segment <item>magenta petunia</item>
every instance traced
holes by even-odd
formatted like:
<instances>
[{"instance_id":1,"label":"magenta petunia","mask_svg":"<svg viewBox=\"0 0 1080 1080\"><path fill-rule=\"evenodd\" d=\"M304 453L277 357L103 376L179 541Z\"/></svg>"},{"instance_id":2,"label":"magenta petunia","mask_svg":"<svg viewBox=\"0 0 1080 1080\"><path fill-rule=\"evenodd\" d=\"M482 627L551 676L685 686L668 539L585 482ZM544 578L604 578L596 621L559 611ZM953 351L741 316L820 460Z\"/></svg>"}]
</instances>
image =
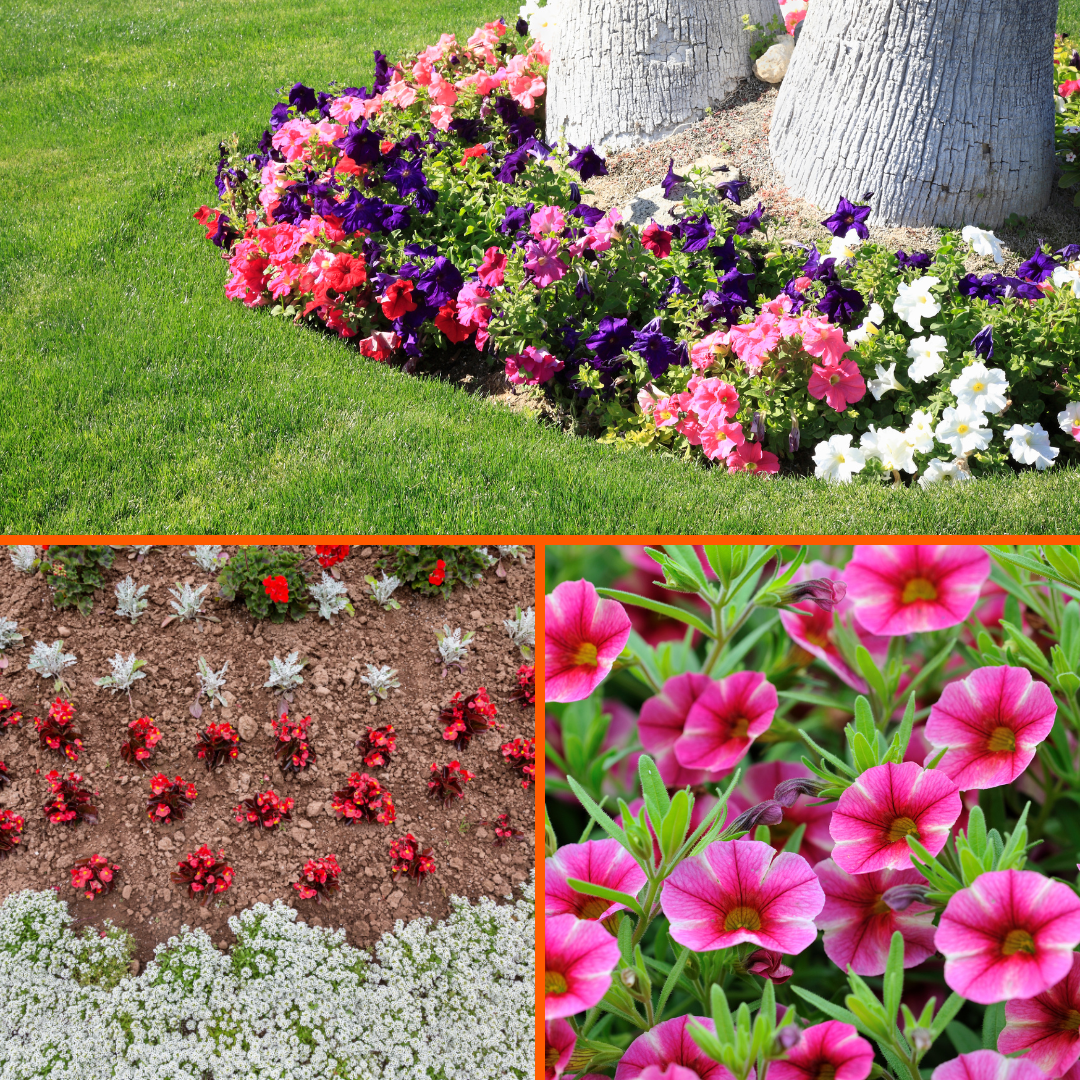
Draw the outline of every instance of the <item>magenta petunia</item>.
<instances>
[{"instance_id":1,"label":"magenta petunia","mask_svg":"<svg viewBox=\"0 0 1080 1080\"><path fill-rule=\"evenodd\" d=\"M870 1043L859 1035L853 1025L831 1020L805 1028L801 1040L789 1051L786 1059L773 1062L769 1069L770 1080L865 1080L873 1066L874 1050Z\"/></svg>"},{"instance_id":2,"label":"magenta petunia","mask_svg":"<svg viewBox=\"0 0 1080 1080\"><path fill-rule=\"evenodd\" d=\"M943 545L866 545L857 547L844 572L856 619L870 633L890 637L949 628L963 622L972 611L990 571L990 556L979 547Z\"/></svg>"},{"instance_id":3,"label":"magenta petunia","mask_svg":"<svg viewBox=\"0 0 1080 1080\"><path fill-rule=\"evenodd\" d=\"M946 959L944 975L947 984L958 993L981 1004L1034 997L1063 980L1072 968L1072 952L1080 941L1080 899L1069 887L1033 871L1008 870L983 873L971 885L952 895L941 917L934 944Z\"/></svg>"},{"instance_id":4,"label":"magenta petunia","mask_svg":"<svg viewBox=\"0 0 1080 1080\"><path fill-rule=\"evenodd\" d=\"M674 1063L670 1063L666 1066L650 1065L638 1074L638 1080L700 1080L699 1074L693 1069Z\"/></svg>"},{"instance_id":5,"label":"magenta petunia","mask_svg":"<svg viewBox=\"0 0 1080 1080\"><path fill-rule=\"evenodd\" d=\"M572 915L545 917L545 1019L560 1019L590 1008L602 999L612 982L612 974L620 958L619 947L614 938L597 922L578 919Z\"/></svg>"},{"instance_id":6,"label":"magenta petunia","mask_svg":"<svg viewBox=\"0 0 1080 1080\"><path fill-rule=\"evenodd\" d=\"M937 767L953 779L961 790L990 788L1012 783L1027 767L1034 757L1037 745L1049 735L1056 713L1056 705L1049 687L1034 681L1027 669L1005 666L976 668L964 679L946 685L939 699L931 708L925 729L926 737L933 747L932 756L944 748L948 748Z\"/></svg>"},{"instance_id":7,"label":"magenta petunia","mask_svg":"<svg viewBox=\"0 0 1080 1080\"><path fill-rule=\"evenodd\" d=\"M887 763L870 768L842 793L831 818L830 829L835 842L832 857L840 868L850 874L861 874L888 868L912 868L907 836L915 838L932 854L937 854L944 846L952 826L960 815L962 806L957 785L940 770L925 769L914 763Z\"/></svg>"},{"instance_id":8,"label":"magenta petunia","mask_svg":"<svg viewBox=\"0 0 1080 1080\"><path fill-rule=\"evenodd\" d=\"M816 938L814 920L824 904L824 893L808 861L793 853L777 854L769 844L756 841L721 841L710 844L702 854L682 862L662 885L661 908L669 920L672 939L698 952L727 948L745 941L781 955L803 952Z\"/></svg>"},{"instance_id":9,"label":"magenta petunia","mask_svg":"<svg viewBox=\"0 0 1080 1080\"><path fill-rule=\"evenodd\" d=\"M545 1065L544 1080L558 1080L567 1068L576 1043L576 1034L568 1022L562 1019L550 1019L545 1021Z\"/></svg>"},{"instance_id":10,"label":"magenta petunia","mask_svg":"<svg viewBox=\"0 0 1080 1080\"><path fill-rule=\"evenodd\" d=\"M719 680L713 680L697 697L687 714L683 731L674 744L675 759L685 768L712 771L726 771L744 757L754 739L769 728L778 705L778 696L775 688L760 672L738 672Z\"/></svg>"},{"instance_id":11,"label":"magenta petunia","mask_svg":"<svg viewBox=\"0 0 1080 1080\"><path fill-rule=\"evenodd\" d=\"M547 702L570 702L587 698L610 672L614 662L628 642L631 626L630 621L621 604L609 599L601 599L592 583L581 580L560 583L545 599L545 697Z\"/></svg>"},{"instance_id":12,"label":"magenta petunia","mask_svg":"<svg viewBox=\"0 0 1080 1080\"><path fill-rule=\"evenodd\" d=\"M1005 1006L1006 1025L998 1037L998 1051L1011 1054L1027 1051L1024 1060L1031 1062L1052 1077L1062 1076L1075 1065L1080 1055L1080 954L1073 953L1071 969L1064 978L1049 989L1029 999L1009 1000Z\"/></svg>"},{"instance_id":13,"label":"magenta petunia","mask_svg":"<svg viewBox=\"0 0 1080 1080\"><path fill-rule=\"evenodd\" d=\"M688 672L666 679L661 693L646 700L640 710L638 730L643 750L653 757L664 781L670 788L701 784L710 778L707 770L683 768L675 756L675 744L683 733L687 717L697 700L714 682L707 676L698 673Z\"/></svg>"},{"instance_id":14,"label":"magenta petunia","mask_svg":"<svg viewBox=\"0 0 1080 1080\"><path fill-rule=\"evenodd\" d=\"M960 1056L938 1066L932 1073L931 1080L1046 1080L1045 1074L1029 1060L1007 1058L994 1050L980 1049Z\"/></svg>"},{"instance_id":15,"label":"magenta petunia","mask_svg":"<svg viewBox=\"0 0 1080 1080\"><path fill-rule=\"evenodd\" d=\"M624 905L612 903L602 898L577 892L566 883L571 878L599 885L635 896L646 881L646 875L626 850L614 838L560 846L555 855L545 860L545 915L571 914L580 919L600 920L626 909Z\"/></svg>"},{"instance_id":16,"label":"magenta petunia","mask_svg":"<svg viewBox=\"0 0 1080 1080\"><path fill-rule=\"evenodd\" d=\"M710 1032L716 1033L712 1019L684 1015L660 1023L632 1041L616 1067L614 1080L638 1080L647 1068L654 1065L662 1070L674 1064L694 1071L701 1080L732 1080L732 1074L720 1063L708 1057L695 1043L687 1030L688 1022L693 1019ZM753 1080L755 1072L751 1071L749 1080Z\"/></svg>"},{"instance_id":17,"label":"magenta petunia","mask_svg":"<svg viewBox=\"0 0 1080 1080\"><path fill-rule=\"evenodd\" d=\"M824 932L823 944L826 955L845 973L849 967L858 975L879 975L884 972L893 933L900 930L905 941L904 968L912 967L921 963L935 952L934 908L917 900L901 911L893 910L883 899L883 893L897 886L926 884L924 880L915 870L884 869L856 875L848 875L829 858L816 864L814 868L825 895L825 904L816 920L816 926Z\"/></svg>"}]
</instances>

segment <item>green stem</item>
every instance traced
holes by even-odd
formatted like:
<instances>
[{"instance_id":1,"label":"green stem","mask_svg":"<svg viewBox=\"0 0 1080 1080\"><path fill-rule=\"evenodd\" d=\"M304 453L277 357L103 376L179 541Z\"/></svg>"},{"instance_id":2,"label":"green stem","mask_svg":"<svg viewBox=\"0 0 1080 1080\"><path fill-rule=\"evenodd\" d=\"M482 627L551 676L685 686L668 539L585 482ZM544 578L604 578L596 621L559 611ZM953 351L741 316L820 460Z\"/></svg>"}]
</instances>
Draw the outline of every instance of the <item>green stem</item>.
<instances>
[{"instance_id":1,"label":"green stem","mask_svg":"<svg viewBox=\"0 0 1080 1080\"><path fill-rule=\"evenodd\" d=\"M638 919L631 942L631 948L636 947L640 942L651 921L653 904L663 876L658 872L657 877L650 882L649 889L643 908L643 916Z\"/></svg>"}]
</instances>

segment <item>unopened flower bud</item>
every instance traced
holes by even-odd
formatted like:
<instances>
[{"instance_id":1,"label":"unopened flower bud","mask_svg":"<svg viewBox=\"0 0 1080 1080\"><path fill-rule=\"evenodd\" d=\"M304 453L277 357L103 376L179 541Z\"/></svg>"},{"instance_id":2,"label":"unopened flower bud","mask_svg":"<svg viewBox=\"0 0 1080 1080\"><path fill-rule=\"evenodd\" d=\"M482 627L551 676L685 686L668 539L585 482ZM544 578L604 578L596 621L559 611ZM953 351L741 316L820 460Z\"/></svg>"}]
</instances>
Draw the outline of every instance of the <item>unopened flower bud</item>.
<instances>
[{"instance_id":1,"label":"unopened flower bud","mask_svg":"<svg viewBox=\"0 0 1080 1080\"><path fill-rule=\"evenodd\" d=\"M801 795L817 797L827 784L823 781L815 778L806 777L786 780L778 784L774 791L773 800L782 807L791 807Z\"/></svg>"},{"instance_id":2,"label":"unopened flower bud","mask_svg":"<svg viewBox=\"0 0 1080 1080\"><path fill-rule=\"evenodd\" d=\"M802 1040L802 1031L795 1023L785 1025L777 1030L775 1036L776 1042L781 1049L785 1051L789 1051L798 1045Z\"/></svg>"},{"instance_id":3,"label":"unopened flower bud","mask_svg":"<svg viewBox=\"0 0 1080 1080\"><path fill-rule=\"evenodd\" d=\"M627 968L622 971L620 975L621 981L625 987L630 988L634 987L636 983L636 973L631 969Z\"/></svg>"},{"instance_id":4,"label":"unopened flower bud","mask_svg":"<svg viewBox=\"0 0 1080 1080\"><path fill-rule=\"evenodd\" d=\"M894 886L886 890L881 896L881 900L893 911L904 911L913 903L926 901L928 890L928 886L915 883Z\"/></svg>"},{"instance_id":5,"label":"unopened flower bud","mask_svg":"<svg viewBox=\"0 0 1080 1080\"><path fill-rule=\"evenodd\" d=\"M793 417L792 426L789 435L788 444L790 453L794 454L799 450L801 441L801 434L797 419Z\"/></svg>"},{"instance_id":6,"label":"unopened flower bud","mask_svg":"<svg viewBox=\"0 0 1080 1080\"><path fill-rule=\"evenodd\" d=\"M763 415L758 411L754 411L750 427L751 441L761 442L765 434L765 427Z\"/></svg>"},{"instance_id":7,"label":"unopened flower bud","mask_svg":"<svg viewBox=\"0 0 1080 1080\"><path fill-rule=\"evenodd\" d=\"M924 1053L930 1048L933 1042L933 1037L930 1031L926 1028L918 1027L912 1033L911 1039L913 1047L917 1052Z\"/></svg>"},{"instance_id":8,"label":"unopened flower bud","mask_svg":"<svg viewBox=\"0 0 1080 1080\"><path fill-rule=\"evenodd\" d=\"M783 964L781 954L763 948L756 950L747 956L743 962L743 966L746 972L765 978L777 985L787 981L793 973L793 969Z\"/></svg>"},{"instance_id":9,"label":"unopened flower bud","mask_svg":"<svg viewBox=\"0 0 1080 1080\"><path fill-rule=\"evenodd\" d=\"M780 804L772 800L766 800L748 809L738 816L724 832L751 832L760 825L768 826L778 824L783 820L783 810Z\"/></svg>"},{"instance_id":10,"label":"unopened flower bud","mask_svg":"<svg viewBox=\"0 0 1080 1080\"><path fill-rule=\"evenodd\" d=\"M781 604L793 604L810 601L829 613L846 597L846 582L823 578L815 578L798 582L792 582L778 593L778 599Z\"/></svg>"}]
</instances>

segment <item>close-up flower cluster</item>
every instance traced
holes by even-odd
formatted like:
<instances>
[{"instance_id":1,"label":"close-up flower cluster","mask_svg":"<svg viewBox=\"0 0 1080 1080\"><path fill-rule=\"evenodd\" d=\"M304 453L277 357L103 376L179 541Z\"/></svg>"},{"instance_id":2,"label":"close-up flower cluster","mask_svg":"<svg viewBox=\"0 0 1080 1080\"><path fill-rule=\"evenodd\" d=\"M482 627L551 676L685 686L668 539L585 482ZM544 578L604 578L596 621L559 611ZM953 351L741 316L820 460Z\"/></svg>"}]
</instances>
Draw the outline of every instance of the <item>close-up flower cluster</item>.
<instances>
[{"instance_id":1,"label":"close-up flower cluster","mask_svg":"<svg viewBox=\"0 0 1080 1080\"><path fill-rule=\"evenodd\" d=\"M688 545L657 548L549 549L546 624L547 855L545 881L546 1077L777 1080L1049 1080L1073 1076L1080 1053L1080 844L1076 829L1080 787L1080 559L1076 548L913 544L840 547Z\"/></svg>"}]
</instances>

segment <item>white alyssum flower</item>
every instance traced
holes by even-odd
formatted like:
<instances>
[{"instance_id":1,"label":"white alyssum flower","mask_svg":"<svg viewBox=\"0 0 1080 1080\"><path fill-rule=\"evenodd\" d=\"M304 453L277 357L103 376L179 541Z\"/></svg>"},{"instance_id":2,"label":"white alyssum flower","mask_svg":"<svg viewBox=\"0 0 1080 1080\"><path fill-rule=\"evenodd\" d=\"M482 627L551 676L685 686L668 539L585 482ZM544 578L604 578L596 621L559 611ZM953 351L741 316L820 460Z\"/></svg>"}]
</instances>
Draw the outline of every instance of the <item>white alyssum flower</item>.
<instances>
[{"instance_id":1,"label":"white alyssum flower","mask_svg":"<svg viewBox=\"0 0 1080 1080\"><path fill-rule=\"evenodd\" d=\"M1049 443L1049 435L1039 422L1032 425L1015 424L1004 433L1005 438L1011 441L1010 452L1013 459L1022 464L1033 465L1040 471L1052 466L1060 451Z\"/></svg>"},{"instance_id":2,"label":"white alyssum flower","mask_svg":"<svg viewBox=\"0 0 1080 1080\"><path fill-rule=\"evenodd\" d=\"M817 477L833 483L850 483L854 474L862 470L865 464L864 454L859 448L851 447L852 436L848 434L837 434L818 444L814 450L815 473Z\"/></svg>"},{"instance_id":3,"label":"white alyssum flower","mask_svg":"<svg viewBox=\"0 0 1080 1080\"><path fill-rule=\"evenodd\" d=\"M140 669L145 666L146 661L137 659L133 652L126 658L118 651L108 662L112 670L110 675L94 680L95 685L108 689L114 693L121 691L129 691L135 682L146 677Z\"/></svg>"},{"instance_id":4,"label":"white alyssum flower","mask_svg":"<svg viewBox=\"0 0 1080 1080\"><path fill-rule=\"evenodd\" d=\"M980 412L999 415L1007 405L1007 393L1009 386L1004 371L997 368L988 369L982 362L976 362L967 366L950 384L950 389L957 398L958 404L968 406Z\"/></svg>"},{"instance_id":5,"label":"white alyssum flower","mask_svg":"<svg viewBox=\"0 0 1080 1080\"><path fill-rule=\"evenodd\" d=\"M942 370L944 366L944 358L942 354L947 348L946 338L939 335L932 335L928 338L924 336L913 338L906 352L912 362L908 370L908 376L914 382L921 382Z\"/></svg>"},{"instance_id":6,"label":"white alyssum flower","mask_svg":"<svg viewBox=\"0 0 1080 1080\"><path fill-rule=\"evenodd\" d=\"M16 620L12 620L5 617L0 617L0 652L11 646L23 641L23 635L18 633L18 625Z\"/></svg>"},{"instance_id":7,"label":"white alyssum flower","mask_svg":"<svg viewBox=\"0 0 1080 1080\"><path fill-rule=\"evenodd\" d=\"M442 634L436 632L438 644L438 653L444 665L463 662L467 656L469 642L475 637L473 632L464 633L460 627L452 630L445 624Z\"/></svg>"},{"instance_id":8,"label":"white alyssum flower","mask_svg":"<svg viewBox=\"0 0 1080 1080\"><path fill-rule=\"evenodd\" d=\"M972 225L963 227L961 235L964 241L971 244L973 252L980 255L989 255L993 257L996 264L1001 265L1004 260L999 240L992 231L980 229Z\"/></svg>"},{"instance_id":9,"label":"white alyssum flower","mask_svg":"<svg viewBox=\"0 0 1080 1080\"><path fill-rule=\"evenodd\" d=\"M918 477L917 481L923 488L940 483L958 483L973 479L970 471L961 467L960 463L955 461L947 462L935 456L928 464L922 474Z\"/></svg>"},{"instance_id":10,"label":"white alyssum flower","mask_svg":"<svg viewBox=\"0 0 1080 1080\"><path fill-rule=\"evenodd\" d=\"M912 415L907 428L904 433L905 437L917 452L927 453L933 450L935 440L934 433L934 422L931 414L922 410L916 410Z\"/></svg>"},{"instance_id":11,"label":"white alyssum flower","mask_svg":"<svg viewBox=\"0 0 1080 1080\"><path fill-rule=\"evenodd\" d=\"M365 576L365 581L369 584L375 601L387 610L400 607L398 603L392 600L392 594L402 583L400 578L395 575L389 576L383 570L381 580L377 581L372 575Z\"/></svg>"},{"instance_id":12,"label":"white alyssum flower","mask_svg":"<svg viewBox=\"0 0 1080 1080\"><path fill-rule=\"evenodd\" d=\"M1080 441L1080 402L1069 402L1065 409L1056 414L1060 429L1078 441Z\"/></svg>"},{"instance_id":13,"label":"white alyssum flower","mask_svg":"<svg viewBox=\"0 0 1080 1080\"><path fill-rule=\"evenodd\" d=\"M227 555L221 551L219 545L195 545L192 550L188 553L205 572L214 572L220 569L228 560Z\"/></svg>"},{"instance_id":14,"label":"white alyssum flower","mask_svg":"<svg viewBox=\"0 0 1080 1080\"><path fill-rule=\"evenodd\" d=\"M901 282L898 287L898 295L893 304L893 311L915 331L920 334L923 329L921 319L931 318L940 311L940 305L929 289L939 283L939 278L932 276L922 276L909 283Z\"/></svg>"},{"instance_id":15,"label":"white alyssum flower","mask_svg":"<svg viewBox=\"0 0 1080 1080\"><path fill-rule=\"evenodd\" d=\"M334 615L338 614L349 606L348 592L347 586L342 582L336 579L323 570L320 582L310 587L310 595L317 602L319 616L328 620Z\"/></svg>"},{"instance_id":16,"label":"white alyssum flower","mask_svg":"<svg viewBox=\"0 0 1080 1080\"><path fill-rule=\"evenodd\" d=\"M937 441L948 446L955 455L966 455L976 450L982 450L988 447L992 438L992 430L985 426L986 417L981 412L965 405L960 405L955 408L947 406L943 411L942 418L934 431Z\"/></svg>"},{"instance_id":17,"label":"white alyssum flower","mask_svg":"<svg viewBox=\"0 0 1080 1080\"><path fill-rule=\"evenodd\" d=\"M367 684L371 693L370 698L371 703L375 704L378 699L386 699L390 689L401 687L396 677L398 672L387 665L381 666L366 664L368 675L359 677L361 682Z\"/></svg>"},{"instance_id":18,"label":"white alyssum flower","mask_svg":"<svg viewBox=\"0 0 1080 1080\"><path fill-rule=\"evenodd\" d=\"M1061 266L1057 266L1053 271L1051 277L1052 284L1056 289L1060 289L1069 284L1075 297L1080 297L1080 273L1076 270Z\"/></svg>"},{"instance_id":19,"label":"white alyssum flower","mask_svg":"<svg viewBox=\"0 0 1080 1080\"><path fill-rule=\"evenodd\" d=\"M856 231L852 229L844 237L832 236L828 257L845 260L854 258L857 248L863 243Z\"/></svg>"},{"instance_id":20,"label":"white alyssum flower","mask_svg":"<svg viewBox=\"0 0 1080 1080\"><path fill-rule=\"evenodd\" d=\"M269 679L264 684L264 688L288 691L298 687L304 681L300 673L307 661L298 661L298 650L289 653L283 661L275 655L269 663Z\"/></svg>"},{"instance_id":21,"label":"white alyssum flower","mask_svg":"<svg viewBox=\"0 0 1080 1080\"><path fill-rule=\"evenodd\" d=\"M35 643L27 664L28 669L34 671L44 678L58 678L64 670L77 662L75 654L67 654L63 652L63 640L57 640L50 646L40 640Z\"/></svg>"},{"instance_id":22,"label":"white alyssum flower","mask_svg":"<svg viewBox=\"0 0 1080 1080\"><path fill-rule=\"evenodd\" d=\"M868 340L879 333L884 319L884 312L881 306L875 302L871 304L867 317L858 328L849 332L847 338L849 344L855 344Z\"/></svg>"},{"instance_id":23,"label":"white alyssum flower","mask_svg":"<svg viewBox=\"0 0 1080 1080\"><path fill-rule=\"evenodd\" d=\"M133 626L148 606L148 602L144 597L149 590L149 585L138 586L130 574L121 581L117 583L114 590L117 601L117 607L116 614L121 617L130 619Z\"/></svg>"},{"instance_id":24,"label":"white alyssum flower","mask_svg":"<svg viewBox=\"0 0 1080 1080\"><path fill-rule=\"evenodd\" d=\"M170 588L169 592L175 599L169 603L178 618L185 621L203 614L202 607L205 592L209 587L208 583L194 589L190 584L177 582L175 589Z\"/></svg>"},{"instance_id":25,"label":"white alyssum flower","mask_svg":"<svg viewBox=\"0 0 1080 1080\"><path fill-rule=\"evenodd\" d=\"M519 560L526 564L528 547L522 545L496 545L500 558Z\"/></svg>"},{"instance_id":26,"label":"white alyssum flower","mask_svg":"<svg viewBox=\"0 0 1080 1080\"><path fill-rule=\"evenodd\" d=\"M878 459L887 471L905 471L911 473L916 471L913 455L913 447L903 432L891 427L877 429L873 426L861 437L860 446L866 459Z\"/></svg>"},{"instance_id":27,"label":"white alyssum flower","mask_svg":"<svg viewBox=\"0 0 1080 1080\"><path fill-rule=\"evenodd\" d=\"M212 709L217 700L224 706L228 705L221 692L226 682L226 675L228 668L228 659L224 662L223 666L219 671L215 672L203 656L199 656L197 675L199 681L200 691L200 696L206 696Z\"/></svg>"},{"instance_id":28,"label":"white alyssum flower","mask_svg":"<svg viewBox=\"0 0 1080 1080\"><path fill-rule=\"evenodd\" d=\"M37 562L36 548L32 545L10 545L10 560L16 568L27 573L32 572Z\"/></svg>"},{"instance_id":29,"label":"white alyssum flower","mask_svg":"<svg viewBox=\"0 0 1080 1080\"><path fill-rule=\"evenodd\" d=\"M886 369L882 364L875 364L876 378L870 380L867 385L875 400L880 400L885 393L891 390L903 390L904 388L895 377L896 364L895 362Z\"/></svg>"},{"instance_id":30,"label":"white alyssum flower","mask_svg":"<svg viewBox=\"0 0 1080 1080\"><path fill-rule=\"evenodd\" d=\"M515 605L515 616L511 619L503 620L503 624L513 643L520 648L531 647L535 645L535 615L531 607L524 611Z\"/></svg>"}]
</instances>

